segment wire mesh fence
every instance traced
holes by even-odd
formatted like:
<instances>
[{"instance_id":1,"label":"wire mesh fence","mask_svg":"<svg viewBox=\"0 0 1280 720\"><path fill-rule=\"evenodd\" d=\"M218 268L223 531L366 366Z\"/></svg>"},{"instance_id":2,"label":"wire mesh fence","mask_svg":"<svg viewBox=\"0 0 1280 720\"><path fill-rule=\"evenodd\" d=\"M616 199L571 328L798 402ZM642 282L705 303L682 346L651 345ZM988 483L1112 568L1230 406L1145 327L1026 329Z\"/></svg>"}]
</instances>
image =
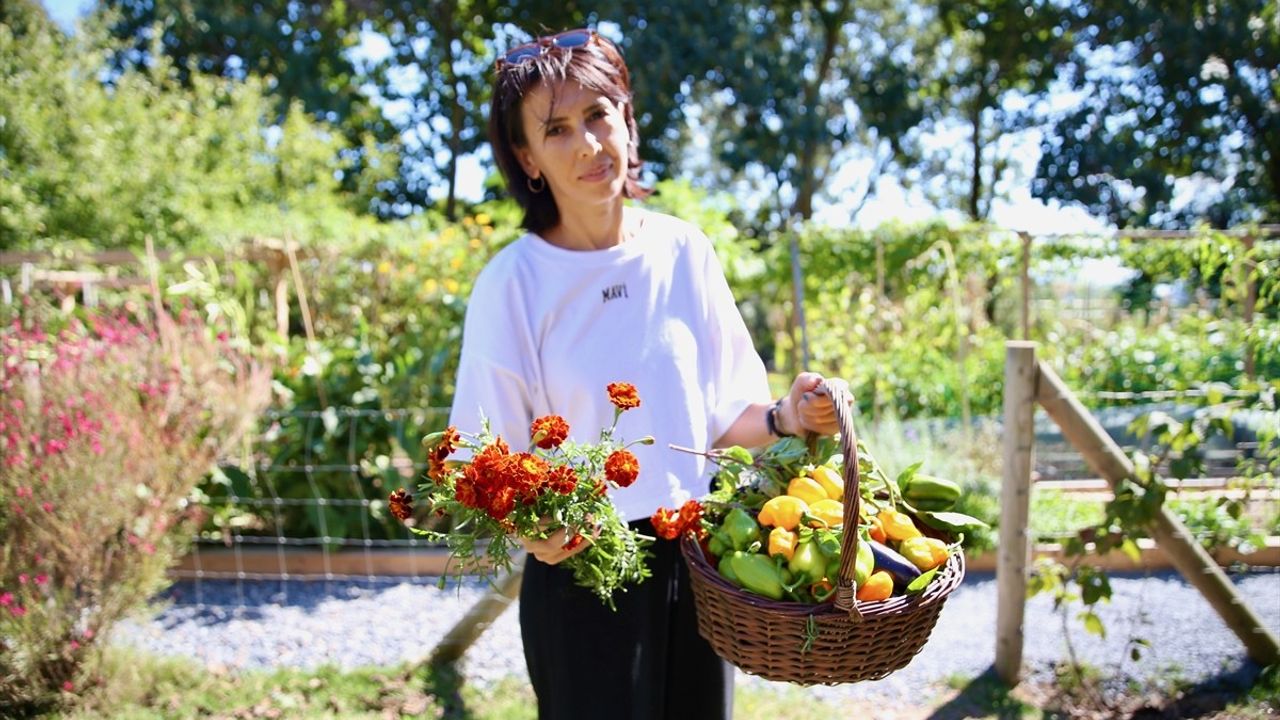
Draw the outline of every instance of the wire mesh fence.
<instances>
[{"instance_id":1,"label":"wire mesh fence","mask_svg":"<svg viewBox=\"0 0 1280 720\"><path fill-rule=\"evenodd\" d=\"M417 536L389 514L385 499L394 488L414 486L427 467L416 450L421 437L446 425L448 408L440 407L384 409L352 408L272 412L264 419L261 432L247 444L240 458L225 461L205 485L199 500L204 520L187 556L172 572L188 588L175 602L203 606L231 602L240 607L266 592L275 602L288 603L291 581L370 583L430 582L446 571L447 553L441 546ZM1106 429L1131 450L1141 446L1140 439L1125 436L1129 421L1152 409L1192 411L1205 392L1193 391L1132 393L1124 400L1141 404L1100 408L1094 412ZM1078 453L1061 441L1046 422L1038 431L1035 469L1044 487L1067 486L1059 481L1094 477ZM1253 458L1256 440L1227 439L1205 451L1205 480L1186 487L1219 490ZM205 596L205 582L219 582L216 601ZM1270 493L1273 515L1280 501Z\"/></svg>"},{"instance_id":2,"label":"wire mesh fence","mask_svg":"<svg viewBox=\"0 0 1280 720\"><path fill-rule=\"evenodd\" d=\"M438 577L445 565L439 546L416 535L388 513L385 500L392 489L413 486L426 467L416 453L417 442L424 433L444 426L449 408L425 407L388 409L346 408L270 412L264 419L262 431L248 442L239 458L224 461L205 484L199 497L201 524L187 556L171 573L176 579L190 582L191 592L177 602L205 605L204 581L235 581L237 604L245 603L244 582L278 583L277 601L287 603L290 580L394 582Z\"/></svg>"}]
</instances>

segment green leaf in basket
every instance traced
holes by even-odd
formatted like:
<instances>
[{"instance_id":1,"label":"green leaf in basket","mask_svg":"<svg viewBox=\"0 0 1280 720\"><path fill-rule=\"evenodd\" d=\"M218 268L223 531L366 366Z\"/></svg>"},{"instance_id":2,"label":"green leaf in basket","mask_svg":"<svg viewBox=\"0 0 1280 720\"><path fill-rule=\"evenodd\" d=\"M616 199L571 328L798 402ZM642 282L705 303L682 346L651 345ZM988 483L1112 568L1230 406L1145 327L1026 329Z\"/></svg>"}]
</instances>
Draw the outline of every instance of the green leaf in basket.
<instances>
[{"instance_id":1,"label":"green leaf in basket","mask_svg":"<svg viewBox=\"0 0 1280 720\"><path fill-rule=\"evenodd\" d=\"M933 528L954 533L969 533L991 528L986 522L966 514L950 511L940 511L936 512L924 511L917 511L918 518Z\"/></svg>"},{"instance_id":2,"label":"green leaf in basket","mask_svg":"<svg viewBox=\"0 0 1280 720\"><path fill-rule=\"evenodd\" d=\"M923 591L938 573L939 568L935 568L923 573L916 578L906 587L906 594L915 594Z\"/></svg>"},{"instance_id":3,"label":"green leaf in basket","mask_svg":"<svg viewBox=\"0 0 1280 720\"><path fill-rule=\"evenodd\" d=\"M813 644L817 637L817 625L813 615L809 615L806 620L805 633L805 640L801 648L801 654L804 655L811 649Z\"/></svg>"},{"instance_id":4,"label":"green leaf in basket","mask_svg":"<svg viewBox=\"0 0 1280 720\"><path fill-rule=\"evenodd\" d=\"M917 461L900 472L896 480L897 484L899 488L905 488L915 476L923 464L923 461Z\"/></svg>"}]
</instances>

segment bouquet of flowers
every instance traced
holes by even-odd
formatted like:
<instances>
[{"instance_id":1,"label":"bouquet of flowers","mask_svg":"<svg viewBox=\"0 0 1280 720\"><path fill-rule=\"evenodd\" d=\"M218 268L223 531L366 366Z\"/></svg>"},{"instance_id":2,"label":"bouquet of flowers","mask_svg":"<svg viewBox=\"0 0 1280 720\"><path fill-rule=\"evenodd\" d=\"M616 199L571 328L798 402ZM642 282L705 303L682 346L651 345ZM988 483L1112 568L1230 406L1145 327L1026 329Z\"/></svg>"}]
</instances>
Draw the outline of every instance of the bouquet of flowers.
<instances>
[{"instance_id":1,"label":"bouquet of flowers","mask_svg":"<svg viewBox=\"0 0 1280 720\"><path fill-rule=\"evenodd\" d=\"M504 438L493 436L486 420L478 434L464 433L452 426L424 438L429 457L427 476L416 496L433 513L452 516L453 529L445 533L411 527L412 531L448 545L457 574L487 574L511 568L511 552L520 546L519 538L545 539L558 528L566 528L567 550L589 541L589 547L565 560L578 585L588 588L613 609L613 593L649 577L646 548L653 540L629 528L606 495L609 488L627 488L638 478L639 460L627 449L636 444L652 444L651 436L626 444L614 436L620 414L641 404L634 385L614 382L607 386L608 398L615 407L612 426L602 429L597 444L569 442L569 426L561 416L549 415L532 421L528 449L514 452ZM391 493L390 509L402 521L412 516L414 499L403 489ZM459 448L471 451L469 459L449 459Z\"/></svg>"}]
</instances>

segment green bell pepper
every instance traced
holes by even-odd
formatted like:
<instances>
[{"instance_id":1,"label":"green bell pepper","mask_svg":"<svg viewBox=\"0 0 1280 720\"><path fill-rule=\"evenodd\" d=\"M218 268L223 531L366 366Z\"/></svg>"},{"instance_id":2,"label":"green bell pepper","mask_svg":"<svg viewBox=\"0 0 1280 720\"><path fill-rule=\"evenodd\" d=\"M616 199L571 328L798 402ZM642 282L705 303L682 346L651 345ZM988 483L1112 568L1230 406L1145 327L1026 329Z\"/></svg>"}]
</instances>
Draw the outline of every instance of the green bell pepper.
<instances>
[{"instance_id":1,"label":"green bell pepper","mask_svg":"<svg viewBox=\"0 0 1280 720\"><path fill-rule=\"evenodd\" d=\"M759 554L735 553L729 556L732 569L743 588L751 592L776 600L781 600L785 594L780 570L770 558Z\"/></svg>"},{"instance_id":2,"label":"green bell pepper","mask_svg":"<svg viewBox=\"0 0 1280 720\"><path fill-rule=\"evenodd\" d=\"M735 507L728 512L721 526L721 532L727 539L729 545L733 550L745 551L749 549L752 544L761 542L761 533L759 524L743 509Z\"/></svg>"}]
</instances>

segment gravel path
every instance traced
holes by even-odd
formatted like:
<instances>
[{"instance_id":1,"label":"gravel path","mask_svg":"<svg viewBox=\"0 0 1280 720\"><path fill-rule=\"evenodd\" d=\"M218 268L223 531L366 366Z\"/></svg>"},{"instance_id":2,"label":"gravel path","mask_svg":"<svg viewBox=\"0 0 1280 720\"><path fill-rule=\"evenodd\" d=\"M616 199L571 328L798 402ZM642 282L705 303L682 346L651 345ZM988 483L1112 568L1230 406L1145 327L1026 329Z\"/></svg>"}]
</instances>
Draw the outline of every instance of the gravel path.
<instances>
[{"instance_id":1,"label":"gravel path","mask_svg":"<svg viewBox=\"0 0 1280 720\"><path fill-rule=\"evenodd\" d=\"M178 583L168 595L174 603L150 621L126 623L118 628L113 642L140 647L160 654L187 656L211 666L230 669L281 666L314 667L327 664L346 668L392 664L421 658L487 589L478 581L466 581L438 590L433 580L384 582L227 582ZM1136 680L1151 688L1175 682L1246 681L1257 669L1245 656L1241 645L1196 590L1174 573L1112 576L1113 601L1099 610L1108 630L1106 640L1085 633L1074 619L1068 627L1079 658L1120 682ZM948 601L926 647L909 666L880 681L811 689L816 695L833 699L891 698L920 700L922 686L940 687L948 679L976 677L994 663L996 583L991 573L971 573ZM507 676L527 679L520 647L517 611L513 605L473 646L461 664L468 681L484 685ZM1024 660L1032 679L1049 679L1052 664L1068 657L1061 621L1048 597L1031 598L1026 610ZM1273 631L1280 634L1280 572L1266 571L1233 576L1233 581ZM1128 662L1127 641L1133 635L1152 643L1140 662ZM739 673L739 683L768 687L773 683Z\"/></svg>"}]
</instances>

